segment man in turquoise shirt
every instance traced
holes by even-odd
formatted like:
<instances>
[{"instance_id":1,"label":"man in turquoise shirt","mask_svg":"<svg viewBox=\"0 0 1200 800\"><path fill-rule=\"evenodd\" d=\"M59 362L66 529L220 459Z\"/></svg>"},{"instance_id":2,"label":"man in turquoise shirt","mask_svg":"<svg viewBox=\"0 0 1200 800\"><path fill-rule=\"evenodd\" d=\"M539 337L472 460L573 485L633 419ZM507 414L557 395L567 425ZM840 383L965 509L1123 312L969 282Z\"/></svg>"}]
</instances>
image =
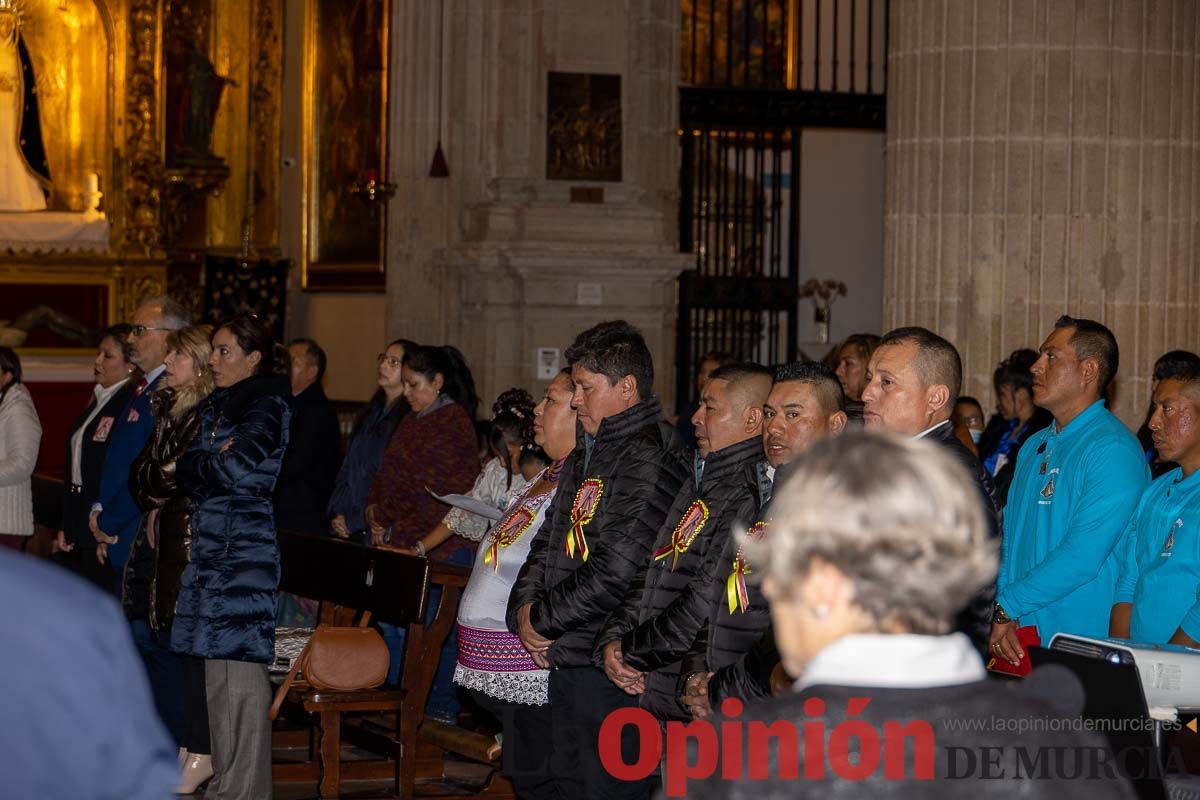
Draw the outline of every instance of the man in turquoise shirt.
<instances>
[{"instance_id":1,"label":"man in turquoise shirt","mask_svg":"<svg viewBox=\"0 0 1200 800\"><path fill-rule=\"evenodd\" d=\"M1197 589L1200 585L1200 537L1195 533L1200 526L1200 459L1200 368L1190 365L1159 381L1153 395L1153 411L1148 425L1161 460L1180 465L1157 479L1144 493L1120 545L1123 561L1110 619L1110 635L1150 643L1175 643L1200 648L1200 604L1197 600Z\"/></svg>"},{"instance_id":2,"label":"man in turquoise shirt","mask_svg":"<svg viewBox=\"0 0 1200 800\"><path fill-rule=\"evenodd\" d=\"M1106 409L1102 398L1118 367L1118 347L1111 330L1097 322L1062 316L1040 350L1040 356L1032 368L1034 402L1052 413L1056 423L1030 437L1020 452L1005 514L997 600L989 646L996 655L1016 664L1025 656L1015 634L1019 626L1035 626L1043 644L1060 631L1101 638L1107 634L1119 564L1116 547L1150 477L1139 444L1131 432Z\"/></svg>"}]
</instances>

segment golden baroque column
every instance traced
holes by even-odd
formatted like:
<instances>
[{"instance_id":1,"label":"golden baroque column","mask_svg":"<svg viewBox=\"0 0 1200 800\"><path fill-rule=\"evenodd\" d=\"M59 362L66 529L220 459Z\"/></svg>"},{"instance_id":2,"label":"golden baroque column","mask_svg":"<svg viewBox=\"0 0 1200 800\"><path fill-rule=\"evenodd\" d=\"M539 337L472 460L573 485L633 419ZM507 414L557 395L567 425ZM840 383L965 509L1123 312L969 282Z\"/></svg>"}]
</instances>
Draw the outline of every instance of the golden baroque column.
<instances>
[{"instance_id":1,"label":"golden baroque column","mask_svg":"<svg viewBox=\"0 0 1200 800\"><path fill-rule=\"evenodd\" d=\"M1140 424L1149 393L1149 377L1154 359L1169 348L1200 349L1200 274L1197 270L1200 175L1197 153L1200 125L1197 40L1200 35L1200 5L1190 0L902 0L890 3L884 304L884 328L913 323L930 327L956 343L964 357L965 391L990 402L991 374L998 361L1018 346L1037 347L1060 313L1097 319L1114 329L1122 352L1114 408L1129 425Z\"/></svg>"}]
</instances>

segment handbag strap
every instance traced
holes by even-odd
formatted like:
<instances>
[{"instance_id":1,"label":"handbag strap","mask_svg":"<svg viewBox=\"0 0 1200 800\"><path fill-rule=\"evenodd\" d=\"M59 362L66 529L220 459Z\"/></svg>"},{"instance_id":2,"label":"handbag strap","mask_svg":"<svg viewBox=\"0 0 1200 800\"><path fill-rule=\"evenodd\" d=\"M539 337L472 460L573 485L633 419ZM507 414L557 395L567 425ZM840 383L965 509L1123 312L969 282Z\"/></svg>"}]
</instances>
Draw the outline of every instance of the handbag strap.
<instances>
[{"instance_id":1,"label":"handbag strap","mask_svg":"<svg viewBox=\"0 0 1200 800\"><path fill-rule=\"evenodd\" d=\"M285 679L276 693L268 714L268 719L274 721L277 717L283 702L295 681L297 675L311 647L316 634L316 629L301 652L295 659ZM368 610L363 612L357 627L362 628L368 628L372 613ZM325 625L318 625L317 628L330 627Z\"/></svg>"},{"instance_id":2,"label":"handbag strap","mask_svg":"<svg viewBox=\"0 0 1200 800\"><path fill-rule=\"evenodd\" d=\"M268 719L273 722L277 717L283 702L295 680L300 667L312 644L311 636L301 653L295 658L285 679L276 693L268 714Z\"/></svg>"}]
</instances>

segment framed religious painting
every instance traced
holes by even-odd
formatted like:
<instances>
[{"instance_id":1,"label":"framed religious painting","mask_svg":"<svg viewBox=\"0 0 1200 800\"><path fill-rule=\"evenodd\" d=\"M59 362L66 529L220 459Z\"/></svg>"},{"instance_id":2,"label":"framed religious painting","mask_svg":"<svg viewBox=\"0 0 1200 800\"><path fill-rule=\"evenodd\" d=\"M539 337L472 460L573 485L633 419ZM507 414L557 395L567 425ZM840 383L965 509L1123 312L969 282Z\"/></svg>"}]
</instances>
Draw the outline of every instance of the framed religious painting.
<instances>
[{"instance_id":1,"label":"framed religious painting","mask_svg":"<svg viewBox=\"0 0 1200 800\"><path fill-rule=\"evenodd\" d=\"M389 28L389 0L305 0L304 48L303 217L302 288L309 291L384 291L386 204L394 187L387 183L387 116Z\"/></svg>"},{"instance_id":2,"label":"framed religious painting","mask_svg":"<svg viewBox=\"0 0 1200 800\"><path fill-rule=\"evenodd\" d=\"M619 182L622 178L622 143L621 80L619 75L555 72L548 72L547 92L546 177L550 180L566 180Z\"/></svg>"}]
</instances>

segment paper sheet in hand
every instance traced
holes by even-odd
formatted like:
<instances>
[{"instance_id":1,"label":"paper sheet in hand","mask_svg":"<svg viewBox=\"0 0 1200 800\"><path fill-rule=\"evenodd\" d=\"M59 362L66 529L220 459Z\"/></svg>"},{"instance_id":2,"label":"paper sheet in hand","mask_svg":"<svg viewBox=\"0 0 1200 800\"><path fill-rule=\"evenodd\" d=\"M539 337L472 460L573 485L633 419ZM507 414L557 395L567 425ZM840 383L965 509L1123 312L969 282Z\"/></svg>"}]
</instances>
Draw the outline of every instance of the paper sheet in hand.
<instances>
[{"instance_id":1,"label":"paper sheet in hand","mask_svg":"<svg viewBox=\"0 0 1200 800\"><path fill-rule=\"evenodd\" d=\"M492 521L499 521L503 515L501 510L480 501L468 495L458 494L438 495L426 486L426 491L440 501L452 506L478 515Z\"/></svg>"}]
</instances>

